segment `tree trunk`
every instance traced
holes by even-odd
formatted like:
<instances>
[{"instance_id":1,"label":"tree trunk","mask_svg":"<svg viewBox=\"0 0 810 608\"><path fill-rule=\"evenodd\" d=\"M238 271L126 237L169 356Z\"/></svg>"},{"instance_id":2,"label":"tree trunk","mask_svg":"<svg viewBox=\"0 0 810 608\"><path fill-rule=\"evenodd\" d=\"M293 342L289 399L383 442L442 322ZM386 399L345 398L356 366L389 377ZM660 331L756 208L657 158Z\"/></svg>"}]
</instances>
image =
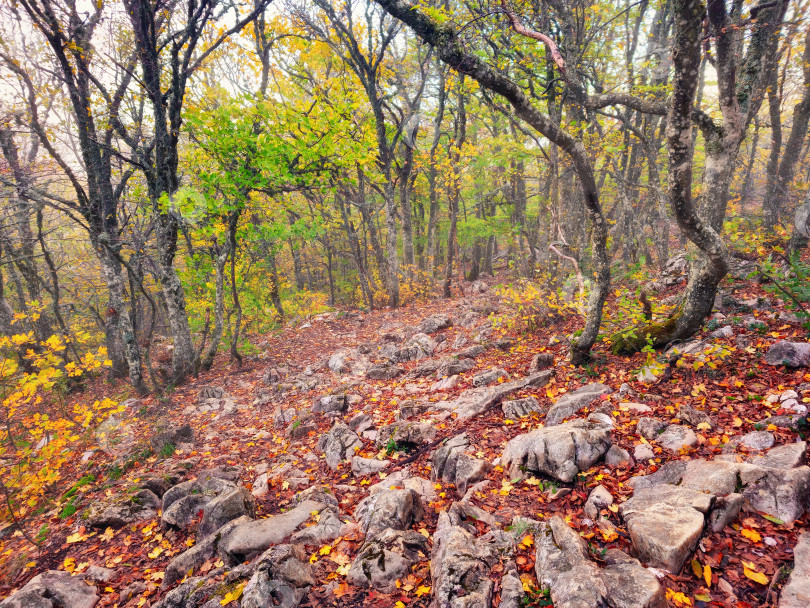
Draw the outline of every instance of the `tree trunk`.
<instances>
[{"instance_id":1,"label":"tree trunk","mask_svg":"<svg viewBox=\"0 0 810 608\"><path fill-rule=\"evenodd\" d=\"M224 285L225 267L229 256L230 250L229 245L221 246L215 241L215 245L212 251L212 256L215 269L215 293L214 316L214 328L211 335L209 343L201 359L200 365L203 370L210 370L220 343L224 330Z\"/></svg>"}]
</instances>

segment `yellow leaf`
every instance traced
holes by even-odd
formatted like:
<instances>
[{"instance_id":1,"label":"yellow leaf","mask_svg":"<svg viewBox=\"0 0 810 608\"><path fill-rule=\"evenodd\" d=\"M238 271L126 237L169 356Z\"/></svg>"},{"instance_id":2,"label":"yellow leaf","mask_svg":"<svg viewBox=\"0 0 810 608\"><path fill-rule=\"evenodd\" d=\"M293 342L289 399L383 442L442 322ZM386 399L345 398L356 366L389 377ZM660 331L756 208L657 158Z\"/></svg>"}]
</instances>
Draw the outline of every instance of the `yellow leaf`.
<instances>
[{"instance_id":1,"label":"yellow leaf","mask_svg":"<svg viewBox=\"0 0 810 608\"><path fill-rule=\"evenodd\" d=\"M421 586L416 590L415 594L417 597L421 597L423 595L430 593L432 587L428 586Z\"/></svg>"},{"instance_id":2,"label":"yellow leaf","mask_svg":"<svg viewBox=\"0 0 810 608\"><path fill-rule=\"evenodd\" d=\"M224 606L225 605L230 604L235 599L232 594L232 593L228 592L220 602L220 604Z\"/></svg>"},{"instance_id":3,"label":"yellow leaf","mask_svg":"<svg viewBox=\"0 0 810 608\"><path fill-rule=\"evenodd\" d=\"M703 569L703 573L704 579L708 588L710 588L712 583L712 575L711 568L709 565L705 565Z\"/></svg>"},{"instance_id":4,"label":"yellow leaf","mask_svg":"<svg viewBox=\"0 0 810 608\"><path fill-rule=\"evenodd\" d=\"M531 547L534 543L532 535L528 535L522 539L521 545L527 548Z\"/></svg>"},{"instance_id":5,"label":"yellow leaf","mask_svg":"<svg viewBox=\"0 0 810 608\"><path fill-rule=\"evenodd\" d=\"M86 535L84 535L77 531L76 533L67 537L66 542L69 543L74 543L81 542L87 539L89 537Z\"/></svg>"},{"instance_id":6,"label":"yellow leaf","mask_svg":"<svg viewBox=\"0 0 810 608\"><path fill-rule=\"evenodd\" d=\"M148 557L151 559L155 559L163 552L163 548L159 546L155 547L152 551L148 553Z\"/></svg>"},{"instance_id":7,"label":"yellow leaf","mask_svg":"<svg viewBox=\"0 0 810 608\"><path fill-rule=\"evenodd\" d=\"M112 539L114 535L114 531L111 527L107 527L105 531L99 538L104 541L108 541Z\"/></svg>"},{"instance_id":8,"label":"yellow leaf","mask_svg":"<svg viewBox=\"0 0 810 608\"><path fill-rule=\"evenodd\" d=\"M331 546L327 545L322 547L319 551L320 555L329 555L331 551Z\"/></svg>"},{"instance_id":9,"label":"yellow leaf","mask_svg":"<svg viewBox=\"0 0 810 608\"><path fill-rule=\"evenodd\" d=\"M394 608L406 608L404 603L401 601L397 601L395 605L394 604Z\"/></svg>"},{"instance_id":10,"label":"yellow leaf","mask_svg":"<svg viewBox=\"0 0 810 608\"><path fill-rule=\"evenodd\" d=\"M733 426L736 427L741 427L743 423L742 419L738 417L735 417L733 420Z\"/></svg>"},{"instance_id":11,"label":"yellow leaf","mask_svg":"<svg viewBox=\"0 0 810 608\"><path fill-rule=\"evenodd\" d=\"M768 577L765 574L753 571L747 567L744 567L744 575L751 580L763 585L768 585L769 581Z\"/></svg>"},{"instance_id":12,"label":"yellow leaf","mask_svg":"<svg viewBox=\"0 0 810 608\"><path fill-rule=\"evenodd\" d=\"M760 542L761 540L761 535L757 531L747 528L743 528L741 532L742 536L750 540L755 543Z\"/></svg>"}]
</instances>

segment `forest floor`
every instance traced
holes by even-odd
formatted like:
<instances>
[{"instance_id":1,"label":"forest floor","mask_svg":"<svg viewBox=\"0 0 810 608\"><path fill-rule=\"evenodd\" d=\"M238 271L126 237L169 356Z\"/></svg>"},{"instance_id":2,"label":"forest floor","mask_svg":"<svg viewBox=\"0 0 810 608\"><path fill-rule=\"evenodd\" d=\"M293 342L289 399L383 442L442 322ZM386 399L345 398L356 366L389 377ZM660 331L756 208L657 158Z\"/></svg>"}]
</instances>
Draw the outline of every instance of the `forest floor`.
<instances>
[{"instance_id":1,"label":"forest floor","mask_svg":"<svg viewBox=\"0 0 810 608\"><path fill-rule=\"evenodd\" d=\"M253 492L257 519L281 513L294 506L294 495L310 486L325 486L337 497L341 534L322 544L304 544L314 580L302 599L301 606L427 607L434 595L429 548L440 515L460 498L453 484L431 478L434 451L446 440L464 432L471 441L469 453L491 464L483 484L476 486L470 501L492 517L469 518L467 525L480 537L492 528L508 529L515 515L542 521L559 514L586 542L592 559L601 567L607 548L637 553L618 507L634 494L627 480L652 473L671 460L712 459L731 452L739 463L750 456L744 446L730 452L726 445L753 431L770 432L777 446L797 441L801 429L762 421L785 413L779 397L796 390L798 403L810 403L810 369L764 365L763 356L771 345L782 340L808 342L808 332L800 325L785 321L783 302L751 281L727 281L722 288L730 302L695 338L723 348L660 372L646 383L637 378L647 356L614 357L602 343L596 347L593 364L579 369L567 364L567 336L578 328L582 319L572 315L527 332L514 329L504 335L487 329L487 311L510 316L495 294L496 279L487 279L490 287L485 293L373 312L330 313L251 341L262 353L237 367L221 357L210 371L162 396L128 401L117 444L99 436L88 438L85 459L72 462L52 491L52 507L25 527L42 542L37 546L9 528L0 539L0 597L5 597L44 570L66 570L96 583L102 607L154 606L167 595L161 586L168 564L193 545L202 509L185 528L162 525L159 508L120 526L91 527L88 509L138 491L148 477L191 479L204 469L236 467L233 480ZM807 514L788 524L744 505L738 516L720 531L704 530L696 549L677 573L655 569L670 605L775 606L790 571L798 534L809 527ZM591 383L605 383L613 392L600 397L573 417L584 417L597 409L613 419L612 442L632 455L644 444L652 448L653 456L609 467L602 459L568 483L553 482L539 475L516 480L498 462L508 441L543 425L546 410L562 396ZM347 571L363 544L364 534L351 517L372 486L404 478L396 472L407 469L408 476L432 480L419 490L425 513L410 527L428 539L428 547L389 593L347 583ZM429 440L402 445L374 443L374 433L360 432L359 457L391 460L384 472L354 475L350 458L331 470L317 445L336 421L331 415L302 416L316 398L345 393L353 397L338 418L348 423L361 413L371 417L367 432L397 421L404 403L428 404L412 420L430 422ZM366 379L367 364L338 374L328 369L329 356L346 348L348 367L361 360L373 364L386 343L404 344L423 320L435 314L449 315L452 325L429 334L438 345L430 360L437 362L480 341L485 348L451 388L436 388L437 375L416 378L413 372L426 358L397 363L406 373L389 380ZM431 408L469 391L475 376L496 367L509 373L494 385L525 376L534 355L552 353L551 379L546 385L522 387L504 399L535 397L541 411L510 421L497 402L469 420ZM711 423L694 426L696 445L673 452L641 437L635 425L642 416L675 423L681 406L691 406L708 414ZM535 548L530 535L516 541L511 559L528 595L525 605L549 605L535 578ZM244 587L226 584L229 567L215 554L193 566L193 575L223 580L218 604L237 606ZM143 441L168 423L192 425L194 441L157 454L143 451ZM603 522L597 526L583 511L590 492L600 483L611 494L615 504L601 510ZM72 399L96 399L122 389L98 380ZM501 605L503 563L490 567L494 606ZM284 408L295 408L306 433L294 440L295 420L285 418ZM727 325L733 336L709 338L709 334ZM681 281L657 296L664 297L684 288ZM257 478L266 471L268 488L256 488ZM205 407L208 394L220 402L216 410ZM63 495L83 479L70 501ZM69 502L76 507L74 515L64 509Z\"/></svg>"}]
</instances>

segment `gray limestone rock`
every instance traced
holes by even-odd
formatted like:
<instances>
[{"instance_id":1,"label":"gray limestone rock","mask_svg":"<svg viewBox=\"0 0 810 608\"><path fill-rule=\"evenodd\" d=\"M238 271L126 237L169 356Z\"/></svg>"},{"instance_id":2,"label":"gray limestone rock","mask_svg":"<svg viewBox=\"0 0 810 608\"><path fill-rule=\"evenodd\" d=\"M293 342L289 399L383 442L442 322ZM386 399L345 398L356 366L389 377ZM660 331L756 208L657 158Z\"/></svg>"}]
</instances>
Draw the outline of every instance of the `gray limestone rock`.
<instances>
[{"instance_id":1,"label":"gray limestone rock","mask_svg":"<svg viewBox=\"0 0 810 608\"><path fill-rule=\"evenodd\" d=\"M782 365L789 367L806 367L810 366L810 343L805 343L784 341L780 341L771 346L765 355L764 360L767 364L775 366Z\"/></svg>"},{"instance_id":2,"label":"gray limestone rock","mask_svg":"<svg viewBox=\"0 0 810 608\"><path fill-rule=\"evenodd\" d=\"M85 512L88 525L95 528L104 528L111 527L116 529L135 522L153 518L157 515L157 511L160 507L161 502L157 495L148 489L144 489L131 496L118 497L92 504Z\"/></svg>"},{"instance_id":3,"label":"gray limestone rock","mask_svg":"<svg viewBox=\"0 0 810 608\"><path fill-rule=\"evenodd\" d=\"M501 405L505 418L513 420L527 416L533 413L543 413L545 408L540 405L536 398L531 397L521 399L504 401Z\"/></svg>"},{"instance_id":4,"label":"gray limestone rock","mask_svg":"<svg viewBox=\"0 0 810 608\"><path fill-rule=\"evenodd\" d=\"M197 540L203 539L217 531L230 521L245 516L253 519L256 515L255 503L251 494L244 487L237 487L230 491L222 493L204 506L202 519L197 531Z\"/></svg>"},{"instance_id":5,"label":"gray limestone rock","mask_svg":"<svg viewBox=\"0 0 810 608\"><path fill-rule=\"evenodd\" d=\"M150 444L153 450L156 454L160 454L168 447L177 447L181 444L189 443L194 444L194 435L191 426L187 424L178 426L170 423L163 428L159 428L156 434L150 438Z\"/></svg>"},{"instance_id":6,"label":"gray limestone rock","mask_svg":"<svg viewBox=\"0 0 810 608\"><path fill-rule=\"evenodd\" d=\"M341 422L336 422L327 433L321 436L317 445L318 450L323 453L328 466L333 470L337 470L339 463L353 456L356 450L362 447L362 443L358 435L345 424Z\"/></svg>"},{"instance_id":7,"label":"gray limestone rock","mask_svg":"<svg viewBox=\"0 0 810 608\"><path fill-rule=\"evenodd\" d=\"M435 439L437 430L435 424L428 422L399 421L379 428L376 443L379 447L385 447L392 441L400 446L407 445L422 445L430 443Z\"/></svg>"},{"instance_id":8,"label":"gray limestone rock","mask_svg":"<svg viewBox=\"0 0 810 608\"><path fill-rule=\"evenodd\" d=\"M500 463L513 478L523 478L527 472L541 473L567 483L572 481L578 473L589 468L606 454L611 445L610 427L603 422L590 419L584 420L576 420L557 426L541 428L526 434L519 435L507 443Z\"/></svg>"},{"instance_id":9,"label":"gray limestone rock","mask_svg":"<svg viewBox=\"0 0 810 608\"><path fill-rule=\"evenodd\" d=\"M256 560L258 563L252 576L244 588L240 601L240 608L264 608L271 606L278 608L296 608L306 593L306 589L315 583L310 566L302 549L292 545L280 545L269 549Z\"/></svg>"},{"instance_id":10,"label":"gray limestone rock","mask_svg":"<svg viewBox=\"0 0 810 608\"><path fill-rule=\"evenodd\" d=\"M616 467L620 466L629 465L632 463L632 459L628 451L616 445L612 445L605 456L605 462L607 465Z\"/></svg>"},{"instance_id":11,"label":"gray limestone rock","mask_svg":"<svg viewBox=\"0 0 810 608\"><path fill-rule=\"evenodd\" d=\"M345 394L339 394L335 395L328 395L316 398L313 403L312 409L313 413L317 413L327 415L331 415L340 414L344 412L348 409L349 405Z\"/></svg>"},{"instance_id":12,"label":"gray limestone rock","mask_svg":"<svg viewBox=\"0 0 810 608\"><path fill-rule=\"evenodd\" d=\"M633 456L636 461L643 461L648 460L654 458L655 454L650 445L646 444L642 444L635 446Z\"/></svg>"},{"instance_id":13,"label":"gray limestone rock","mask_svg":"<svg viewBox=\"0 0 810 608\"><path fill-rule=\"evenodd\" d=\"M441 361L436 373L438 378L453 376L470 371L477 365L474 360L470 358L462 358L450 357Z\"/></svg>"},{"instance_id":14,"label":"gray limestone rock","mask_svg":"<svg viewBox=\"0 0 810 608\"><path fill-rule=\"evenodd\" d=\"M806 608L810 599L810 532L805 531L799 537L796 545L793 550L794 556L794 565L788 582L781 591L778 608Z\"/></svg>"},{"instance_id":15,"label":"gray limestone rock","mask_svg":"<svg viewBox=\"0 0 810 608\"><path fill-rule=\"evenodd\" d=\"M677 573L691 554L697 544L704 527L705 517L712 505L714 496L697 491L665 484L660 486L636 490L633 497L620 506L620 512L625 521L634 546L642 562Z\"/></svg>"},{"instance_id":16,"label":"gray limestone rock","mask_svg":"<svg viewBox=\"0 0 810 608\"><path fill-rule=\"evenodd\" d=\"M597 519L600 511L613 504L614 500L609 491L603 485L597 485L591 492L584 506L584 511L587 516L592 519Z\"/></svg>"},{"instance_id":17,"label":"gray limestone rock","mask_svg":"<svg viewBox=\"0 0 810 608\"><path fill-rule=\"evenodd\" d=\"M658 436L666 430L668 423L651 417L643 417L638 420L637 429L638 434L649 440L654 440L658 438Z\"/></svg>"},{"instance_id":18,"label":"gray limestone rock","mask_svg":"<svg viewBox=\"0 0 810 608\"><path fill-rule=\"evenodd\" d=\"M312 519L312 512L320 513L329 506L322 503L309 500L305 500L291 510L259 520L244 522L219 535L220 539L217 545L217 553L228 563L240 563L261 553L273 545L279 544L289 537L301 526Z\"/></svg>"},{"instance_id":19,"label":"gray limestone rock","mask_svg":"<svg viewBox=\"0 0 810 608\"><path fill-rule=\"evenodd\" d=\"M428 553L428 539L413 530L397 530L389 528L372 537L367 539L360 549L349 571L347 581L354 586L372 587L383 593L393 593L397 590L396 581L406 577L413 563L425 559Z\"/></svg>"},{"instance_id":20,"label":"gray limestone rock","mask_svg":"<svg viewBox=\"0 0 810 608\"><path fill-rule=\"evenodd\" d=\"M481 387L496 383L501 378L508 378L508 373L506 370L499 368L494 368L473 377L472 383L474 387Z\"/></svg>"},{"instance_id":21,"label":"gray limestone rock","mask_svg":"<svg viewBox=\"0 0 810 608\"><path fill-rule=\"evenodd\" d=\"M41 573L33 578L21 589L0 603L0 607L5 608L93 608L99 600L96 587L87 584L79 577L73 577L68 572L50 570Z\"/></svg>"},{"instance_id":22,"label":"gray limestone rock","mask_svg":"<svg viewBox=\"0 0 810 608\"><path fill-rule=\"evenodd\" d=\"M766 454L756 456L750 459L750 463L754 465L766 468L789 469L798 467L806 464L807 444L805 441L799 441L771 448Z\"/></svg>"},{"instance_id":23,"label":"gray limestone rock","mask_svg":"<svg viewBox=\"0 0 810 608\"><path fill-rule=\"evenodd\" d=\"M388 489L370 496L360 502L355 509L354 517L363 532L369 537L373 537L387 528L398 530L406 530L415 522L421 520L424 514L424 510L420 496L414 489Z\"/></svg>"},{"instance_id":24,"label":"gray limestone rock","mask_svg":"<svg viewBox=\"0 0 810 608\"><path fill-rule=\"evenodd\" d=\"M451 326L452 325L452 321L448 315L444 314L435 314L424 319L417 327L417 332L427 334L431 334Z\"/></svg>"},{"instance_id":25,"label":"gray limestone rock","mask_svg":"<svg viewBox=\"0 0 810 608\"><path fill-rule=\"evenodd\" d=\"M546 353L539 353L534 355L529 365L528 372L529 374L546 369L550 368L554 366L554 357L553 353L544 352Z\"/></svg>"},{"instance_id":26,"label":"gray limestone rock","mask_svg":"<svg viewBox=\"0 0 810 608\"><path fill-rule=\"evenodd\" d=\"M565 395L559 399L555 404L550 407L545 422L546 426L552 426L561 424L566 419L571 417L601 397L612 392L608 386L600 383L592 383Z\"/></svg>"},{"instance_id":27,"label":"gray limestone rock","mask_svg":"<svg viewBox=\"0 0 810 608\"><path fill-rule=\"evenodd\" d=\"M355 456L351 460L352 473L357 476L363 476L381 472L391 464L391 460L385 460L371 459Z\"/></svg>"},{"instance_id":28,"label":"gray limestone rock","mask_svg":"<svg viewBox=\"0 0 810 608\"><path fill-rule=\"evenodd\" d=\"M396 378L404 373L404 369L394 365L375 365L368 369L366 373L366 378L373 380L391 380Z\"/></svg>"},{"instance_id":29,"label":"gray limestone rock","mask_svg":"<svg viewBox=\"0 0 810 608\"><path fill-rule=\"evenodd\" d=\"M690 428L679 425L671 424L656 438L656 442L662 447L672 452L678 452L686 448L693 447L697 444L697 436Z\"/></svg>"},{"instance_id":30,"label":"gray limestone rock","mask_svg":"<svg viewBox=\"0 0 810 608\"><path fill-rule=\"evenodd\" d=\"M437 407L456 413L459 419L469 419L481 413L508 395L527 386L541 387L547 384L553 374L549 369L526 377L493 386L476 388L465 391L455 400L436 403Z\"/></svg>"},{"instance_id":31,"label":"gray limestone rock","mask_svg":"<svg viewBox=\"0 0 810 608\"><path fill-rule=\"evenodd\" d=\"M604 557L607 565L601 574L607 588L612 608L666 608L668 604L664 590L655 575L645 568L641 566L640 562L617 549L607 549Z\"/></svg>"},{"instance_id":32,"label":"gray limestone rock","mask_svg":"<svg viewBox=\"0 0 810 608\"><path fill-rule=\"evenodd\" d=\"M690 405L685 404L680 406L677 417L684 422L694 427L696 427L704 422L713 428L714 424L706 412L701 411Z\"/></svg>"},{"instance_id":33,"label":"gray limestone rock","mask_svg":"<svg viewBox=\"0 0 810 608\"><path fill-rule=\"evenodd\" d=\"M198 513L207 504L220 495L236 488L236 483L206 474L174 486L164 494L162 504L162 514L161 519L164 525L180 528L185 528L196 518Z\"/></svg>"}]
</instances>

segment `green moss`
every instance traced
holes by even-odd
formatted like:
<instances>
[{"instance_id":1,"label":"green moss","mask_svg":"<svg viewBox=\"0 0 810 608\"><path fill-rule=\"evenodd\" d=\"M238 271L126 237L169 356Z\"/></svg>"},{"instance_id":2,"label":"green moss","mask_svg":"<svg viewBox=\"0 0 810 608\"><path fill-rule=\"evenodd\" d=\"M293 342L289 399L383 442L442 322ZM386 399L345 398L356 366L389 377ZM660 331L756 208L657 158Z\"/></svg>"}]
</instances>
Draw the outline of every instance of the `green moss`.
<instances>
[{"instance_id":1,"label":"green moss","mask_svg":"<svg viewBox=\"0 0 810 608\"><path fill-rule=\"evenodd\" d=\"M681 314L678 312L661 323L652 323L615 333L611 337L611 352L616 355L630 355L640 351L649 343L655 348L663 346L670 342Z\"/></svg>"}]
</instances>

